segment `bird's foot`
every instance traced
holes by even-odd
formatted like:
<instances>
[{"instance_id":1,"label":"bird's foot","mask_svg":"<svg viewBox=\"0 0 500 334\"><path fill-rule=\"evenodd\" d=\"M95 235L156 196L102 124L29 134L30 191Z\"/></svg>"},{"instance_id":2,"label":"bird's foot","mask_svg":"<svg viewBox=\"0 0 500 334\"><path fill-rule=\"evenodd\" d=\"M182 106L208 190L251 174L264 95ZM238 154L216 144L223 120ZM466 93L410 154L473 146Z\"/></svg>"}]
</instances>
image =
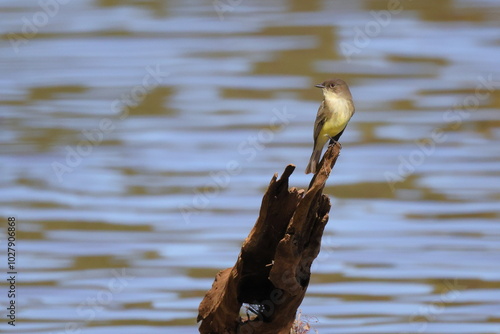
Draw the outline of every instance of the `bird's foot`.
<instances>
[{"instance_id":1,"label":"bird's foot","mask_svg":"<svg viewBox=\"0 0 500 334\"><path fill-rule=\"evenodd\" d=\"M338 144L340 149L342 149L342 146L340 142L336 140L332 137L328 136L328 137L330 140L329 145L336 145Z\"/></svg>"}]
</instances>

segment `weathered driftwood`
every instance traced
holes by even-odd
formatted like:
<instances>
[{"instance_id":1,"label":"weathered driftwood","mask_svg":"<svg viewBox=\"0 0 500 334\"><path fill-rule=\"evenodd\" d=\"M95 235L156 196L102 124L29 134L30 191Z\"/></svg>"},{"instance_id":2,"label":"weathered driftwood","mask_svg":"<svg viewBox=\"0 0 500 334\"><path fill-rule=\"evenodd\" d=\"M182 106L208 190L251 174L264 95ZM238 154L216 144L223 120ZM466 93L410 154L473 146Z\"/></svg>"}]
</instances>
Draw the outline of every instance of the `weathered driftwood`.
<instances>
[{"instance_id":1,"label":"weathered driftwood","mask_svg":"<svg viewBox=\"0 0 500 334\"><path fill-rule=\"evenodd\" d=\"M198 331L203 334L231 334L236 333L275 334L288 334L293 324L297 310L303 299L310 279L310 267L320 251L321 240L331 206L328 196L321 193L340 152L340 145L329 146L309 186L307 192L293 188L289 189L289 178L296 166L288 165L280 179L274 175L263 198L258 219L242 246L241 252L234 267L223 270L218 273L212 286L199 306L198 321L202 320ZM240 318L240 309L243 303L252 304L256 316L252 320Z\"/></svg>"}]
</instances>

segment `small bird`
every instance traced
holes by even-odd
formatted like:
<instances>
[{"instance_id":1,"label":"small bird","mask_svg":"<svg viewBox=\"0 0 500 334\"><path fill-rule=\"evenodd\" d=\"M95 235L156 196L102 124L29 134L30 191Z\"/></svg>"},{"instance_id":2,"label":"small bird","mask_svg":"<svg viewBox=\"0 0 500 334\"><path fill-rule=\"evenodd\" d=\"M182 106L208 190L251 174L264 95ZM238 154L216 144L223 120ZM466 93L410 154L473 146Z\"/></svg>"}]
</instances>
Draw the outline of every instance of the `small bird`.
<instances>
[{"instance_id":1,"label":"small bird","mask_svg":"<svg viewBox=\"0 0 500 334\"><path fill-rule=\"evenodd\" d=\"M306 169L306 174L312 173L316 173L318 164L321 156L322 150L326 142L330 139L330 143L334 143L338 141L355 111L353 100L348 85L342 79L333 79L314 86L322 89L324 98L318 110L314 127L314 142L313 151L308 165Z\"/></svg>"}]
</instances>

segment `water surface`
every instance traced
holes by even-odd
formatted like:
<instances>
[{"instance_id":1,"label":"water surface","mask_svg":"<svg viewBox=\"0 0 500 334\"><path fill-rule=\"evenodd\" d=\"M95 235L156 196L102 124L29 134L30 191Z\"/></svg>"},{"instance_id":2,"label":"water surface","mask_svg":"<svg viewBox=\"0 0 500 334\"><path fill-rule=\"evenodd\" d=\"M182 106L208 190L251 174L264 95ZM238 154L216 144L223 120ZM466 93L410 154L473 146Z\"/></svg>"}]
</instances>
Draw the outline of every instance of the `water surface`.
<instances>
[{"instance_id":1,"label":"water surface","mask_svg":"<svg viewBox=\"0 0 500 334\"><path fill-rule=\"evenodd\" d=\"M298 166L291 178L292 186L306 187L311 177L303 173L312 148L312 126L321 95L313 85L331 77L341 77L350 84L357 111L342 138L343 151L325 189L334 203L319 257L314 264L311 283L301 309L320 333L500 333L500 190L500 62L500 6L497 1L402 1L400 10L389 12L386 1L349 1L342 4L324 1L237 1L221 9L210 2L182 1L100 1L71 1L49 9L29 1L3 1L0 8L2 39L0 46L1 178L0 213L18 218L18 324L12 329L3 319L1 329L18 333L166 333L196 333L197 308L218 270L233 266L242 243L256 220L262 196L274 172L281 173L289 162Z\"/></svg>"}]
</instances>

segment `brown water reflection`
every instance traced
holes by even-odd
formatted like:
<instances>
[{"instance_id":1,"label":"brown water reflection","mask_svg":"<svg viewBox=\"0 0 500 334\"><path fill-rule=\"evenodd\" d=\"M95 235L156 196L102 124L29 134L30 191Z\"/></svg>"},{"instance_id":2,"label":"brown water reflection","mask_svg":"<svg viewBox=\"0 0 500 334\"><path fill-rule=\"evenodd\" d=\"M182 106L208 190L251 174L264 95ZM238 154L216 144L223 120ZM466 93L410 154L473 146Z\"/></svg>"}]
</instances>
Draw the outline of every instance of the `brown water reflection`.
<instances>
[{"instance_id":1,"label":"brown water reflection","mask_svg":"<svg viewBox=\"0 0 500 334\"><path fill-rule=\"evenodd\" d=\"M0 92L2 163L0 210L3 216L17 216L19 235L18 327L12 328L2 321L1 330L18 333L64 333L78 328L83 333L195 333L197 307L217 271L233 265L241 244L255 220L263 193L272 175L291 162L298 166L292 184L305 188L310 178L302 173L310 153L313 121L321 96L312 85L336 75L349 82L358 110L344 135L342 155L326 188L335 206L301 311L319 319L315 327L322 333L500 333L500 271L499 178L500 164L499 3L488 0L475 1L401 2L402 9L383 24L370 11L387 10L387 1L354 1L338 3L324 1L236 2L221 14L210 3L172 1L122 2L105 0L62 3L45 24L38 24L36 33L22 35L23 24L44 11L36 2L3 1L0 13L2 31ZM229 161L236 162L240 170L228 179L222 177ZM144 83L153 70L161 73L158 80ZM258 137L261 129L272 129L272 137ZM279 126L269 127L275 115L280 115ZM13 33L26 39L12 44ZM432 141L436 132L443 134L440 141ZM346 55L345 46L357 51Z\"/></svg>"}]
</instances>

